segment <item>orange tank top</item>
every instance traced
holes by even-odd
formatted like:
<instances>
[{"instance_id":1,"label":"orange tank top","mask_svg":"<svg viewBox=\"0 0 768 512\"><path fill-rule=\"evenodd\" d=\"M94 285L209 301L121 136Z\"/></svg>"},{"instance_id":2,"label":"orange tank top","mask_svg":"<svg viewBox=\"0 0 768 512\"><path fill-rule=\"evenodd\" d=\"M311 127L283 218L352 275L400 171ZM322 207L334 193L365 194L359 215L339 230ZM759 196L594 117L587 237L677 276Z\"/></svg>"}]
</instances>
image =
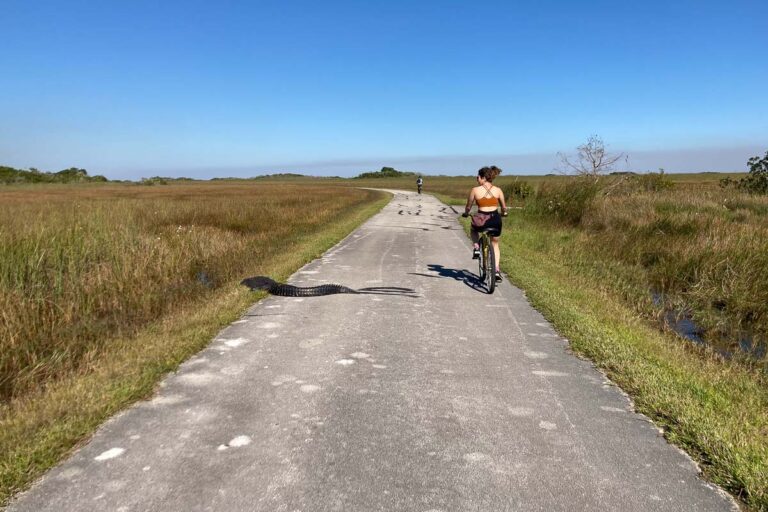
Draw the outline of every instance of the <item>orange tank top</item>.
<instances>
[{"instance_id":1,"label":"orange tank top","mask_svg":"<svg viewBox=\"0 0 768 512\"><path fill-rule=\"evenodd\" d=\"M492 207L498 207L499 203L498 198L492 195L490 189L486 189L486 196L482 198L476 199L477 204L479 208Z\"/></svg>"}]
</instances>

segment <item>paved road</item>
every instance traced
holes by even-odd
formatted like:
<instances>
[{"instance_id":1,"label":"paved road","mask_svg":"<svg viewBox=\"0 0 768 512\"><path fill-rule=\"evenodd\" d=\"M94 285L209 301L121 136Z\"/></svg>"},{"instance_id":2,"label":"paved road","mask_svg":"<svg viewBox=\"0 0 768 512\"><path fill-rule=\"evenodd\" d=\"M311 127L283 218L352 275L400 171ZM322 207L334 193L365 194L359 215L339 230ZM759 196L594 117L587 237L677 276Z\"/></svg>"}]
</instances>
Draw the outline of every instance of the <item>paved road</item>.
<instances>
[{"instance_id":1,"label":"paved road","mask_svg":"<svg viewBox=\"0 0 768 512\"><path fill-rule=\"evenodd\" d=\"M469 244L452 211L431 197L397 192L388 206L335 248L294 275L290 283L304 287L336 282L356 289L395 287L415 290L302 298L272 296L253 306L244 317L226 328L205 349L166 379L155 399L138 404L106 423L88 444L51 472L9 508L14 511L373 511L650 510L731 510L731 500L699 478L695 464L662 438L655 426L631 411L630 401L587 362L568 354L567 344L527 302L521 291L504 282L492 297L474 290Z\"/></svg>"}]
</instances>

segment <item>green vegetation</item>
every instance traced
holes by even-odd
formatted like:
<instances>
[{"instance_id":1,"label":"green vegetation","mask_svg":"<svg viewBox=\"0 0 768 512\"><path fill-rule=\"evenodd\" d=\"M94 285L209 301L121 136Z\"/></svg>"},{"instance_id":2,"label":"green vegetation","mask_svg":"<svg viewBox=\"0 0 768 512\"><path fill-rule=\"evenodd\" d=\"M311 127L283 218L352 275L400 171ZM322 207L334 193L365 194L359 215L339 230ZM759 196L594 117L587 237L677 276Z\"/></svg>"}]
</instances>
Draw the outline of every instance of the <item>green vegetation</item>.
<instances>
[{"instance_id":1,"label":"green vegetation","mask_svg":"<svg viewBox=\"0 0 768 512\"><path fill-rule=\"evenodd\" d=\"M753 194L768 194L768 150L765 156L761 158L757 156L749 159L748 163L749 171L747 176L739 180L733 180L727 177L720 180L721 187L726 188L733 186L745 192Z\"/></svg>"},{"instance_id":2,"label":"green vegetation","mask_svg":"<svg viewBox=\"0 0 768 512\"><path fill-rule=\"evenodd\" d=\"M254 295L238 284L243 277L261 273L280 280L319 255L386 203L383 193L306 184L227 182L214 184L177 184L164 187L106 186L97 187L51 185L0 189L0 307L3 313L0 331L0 503L55 463L105 419L128 404L150 394L157 380L205 346L220 328L235 319L253 301ZM301 196L311 214L274 217L285 194Z\"/></svg>"},{"instance_id":3,"label":"green vegetation","mask_svg":"<svg viewBox=\"0 0 768 512\"><path fill-rule=\"evenodd\" d=\"M500 182L500 187L504 193L505 198L507 202L522 201L526 200L528 197L532 196L535 191L533 187L526 181L515 179L511 182L503 183Z\"/></svg>"},{"instance_id":4,"label":"green vegetation","mask_svg":"<svg viewBox=\"0 0 768 512\"><path fill-rule=\"evenodd\" d=\"M655 187L648 189L643 183L623 184L609 178L604 182L574 178L566 182L549 186L541 186L525 212L545 223L555 221L575 228L570 236L578 241L565 257L594 265L604 261L625 268L621 280L627 290L627 298L648 308L652 293L662 296L664 301L657 309L689 311L711 341L728 340L736 343L740 333L749 332L765 339L768 334L768 197L755 196L734 190L724 191L715 188L693 192L684 188Z\"/></svg>"},{"instance_id":5,"label":"green vegetation","mask_svg":"<svg viewBox=\"0 0 768 512\"><path fill-rule=\"evenodd\" d=\"M360 179L372 178L376 179L389 178L396 178L410 176L416 176L416 174L411 172L404 172L398 171L391 167L382 167L381 171L375 172L366 172L362 173L355 178Z\"/></svg>"},{"instance_id":6,"label":"green vegetation","mask_svg":"<svg viewBox=\"0 0 768 512\"><path fill-rule=\"evenodd\" d=\"M180 183L191 182L196 181L190 178L184 177L169 177L156 176L147 178L145 177L138 182L141 185L149 186L158 185L167 185L171 183Z\"/></svg>"},{"instance_id":7,"label":"green vegetation","mask_svg":"<svg viewBox=\"0 0 768 512\"><path fill-rule=\"evenodd\" d=\"M0 166L0 184L7 184L38 183L72 183L95 182L104 182L108 181L104 176L98 175L90 177L85 169L71 168L52 173L40 171L34 168L27 170L20 170L5 166Z\"/></svg>"},{"instance_id":8,"label":"green vegetation","mask_svg":"<svg viewBox=\"0 0 768 512\"><path fill-rule=\"evenodd\" d=\"M259 180L287 180L308 179L312 180L323 179L310 176L306 176L301 174L291 173L274 173L276 174L271 174L259 176L250 179Z\"/></svg>"}]
</instances>

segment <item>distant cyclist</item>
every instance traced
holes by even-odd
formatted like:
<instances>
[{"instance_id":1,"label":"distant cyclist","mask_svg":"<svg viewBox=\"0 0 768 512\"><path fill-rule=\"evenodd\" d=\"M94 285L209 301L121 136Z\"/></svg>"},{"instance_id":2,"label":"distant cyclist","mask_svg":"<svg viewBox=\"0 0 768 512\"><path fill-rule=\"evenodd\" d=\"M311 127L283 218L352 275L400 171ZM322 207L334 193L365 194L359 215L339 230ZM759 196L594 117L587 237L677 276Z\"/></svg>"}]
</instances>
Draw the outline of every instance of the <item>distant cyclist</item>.
<instances>
[{"instance_id":1,"label":"distant cyclist","mask_svg":"<svg viewBox=\"0 0 768 512\"><path fill-rule=\"evenodd\" d=\"M421 176L419 176L416 181L417 186L418 194L421 194L423 184L423 180Z\"/></svg>"},{"instance_id":2,"label":"distant cyclist","mask_svg":"<svg viewBox=\"0 0 768 512\"><path fill-rule=\"evenodd\" d=\"M502 171L496 166L482 167L478 172L477 181L479 185L471 189L465 208L464 217L468 216L473 203L477 203L478 211L472 218L471 237L473 244L473 259L479 259L479 240L478 231L490 229L496 232L497 236L491 237L492 244L495 255L496 267L496 280L501 281L501 275L499 271L500 251L498 243L502 228L502 222L498 209L500 204L505 217L508 211L503 191L491 183Z\"/></svg>"}]
</instances>

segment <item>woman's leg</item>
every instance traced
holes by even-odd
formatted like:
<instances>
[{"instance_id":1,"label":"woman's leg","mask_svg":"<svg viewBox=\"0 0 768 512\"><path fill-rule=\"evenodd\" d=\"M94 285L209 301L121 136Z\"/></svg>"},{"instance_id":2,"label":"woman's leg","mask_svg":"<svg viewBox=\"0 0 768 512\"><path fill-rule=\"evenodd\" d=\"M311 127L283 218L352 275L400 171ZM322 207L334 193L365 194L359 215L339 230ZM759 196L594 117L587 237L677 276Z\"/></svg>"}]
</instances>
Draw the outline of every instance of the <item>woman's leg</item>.
<instances>
[{"instance_id":1,"label":"woman's leg","mask_svg":"<svg viewBox=\"0 0 768 512\"><path fill-rule=\"evenodd\" d=\"M499 271L500 257L499 238L497 237L492 237L492 239L491 239L494 252L495 255L496 269L494 270Z\"/></svg>"},{"instance_id":2,"label":"woman's leg","mask_svg":"<svg viewBox=\"0 0 768 512\"><path fill-rule=\"evenodd\" d=\"M479 235L476 231L472 230L470 230L470 234L472 242L473 242L473 246L477 247L478 245L479 239Z\"/></svg>"}]
</instances>

